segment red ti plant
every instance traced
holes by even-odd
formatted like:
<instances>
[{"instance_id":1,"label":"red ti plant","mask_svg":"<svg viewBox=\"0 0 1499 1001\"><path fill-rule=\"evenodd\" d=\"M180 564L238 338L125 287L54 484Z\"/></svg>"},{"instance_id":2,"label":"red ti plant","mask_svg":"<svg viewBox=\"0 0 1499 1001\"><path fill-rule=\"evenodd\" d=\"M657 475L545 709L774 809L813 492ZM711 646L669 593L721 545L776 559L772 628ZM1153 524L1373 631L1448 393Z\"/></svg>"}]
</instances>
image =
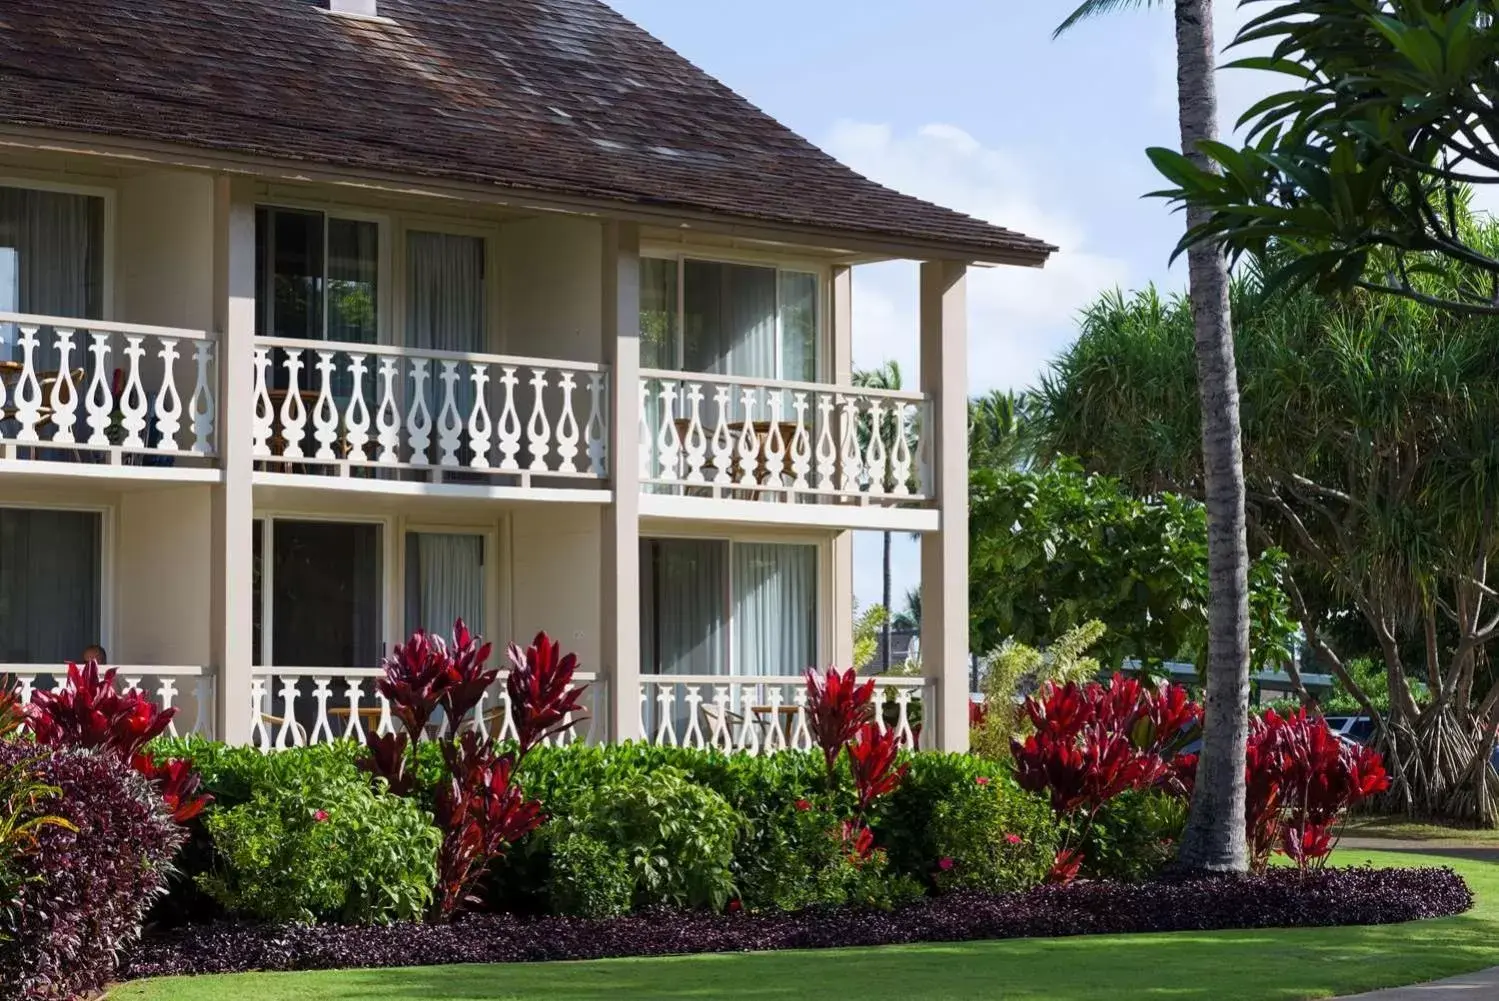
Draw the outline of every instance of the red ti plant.
<instances>
[{"instance_id":1,"label":"red ti plant","mask_svg":"<svg viewBox=\"0 0 1499 1001\"><path fill-rule=\"evenodd\" d=\"M367 733L366 738L366 754L355 763L359 769L386 780L389 792L399 796L407 796L415 791L415 777L407 767L407 756L408 738L406 734L385 734Z\"/></svg>"},{"instance_id":2,"label":"red ti plant","mask_svg":"<svg viewBox=\"0 0 1499 1001\"><path fill-rule=\"evenodd\" d=\"M836 762L843 748L854 740L862 727L873 720L875 710L873 700L875 683L872 678L861 684L853 668L840 673L835 667L822 672L809 668L806 673L807 695L806 710L811 733L823 751L831 785L836 782Z\"/></svg>"},{"instance_id":3,"label":"red ti plant","mask_svg":"<svg viewBox=\"0 0 1499 1001\"><path fill-rule=\"evenodd\" d=\"M485 668L492 646L472 634L459 618L455 623L451 646L440 636L419 629L383 661L384 674L377 682L377 687L404 725L411 744L421 740L432 717L439 706L444 710L450 729L455 731L498 676L498 671Z\"/></svg>"},{"instance_id":4,"label":"red ti plant","mask_svg":"<svg viewBox=\"0 0 1499 1001\"><path fill-rule=\"evenodd\" d=\"M560 646L544 632L539 632L529 647L523 651L515 644L510 644L509 655L511 667L507 682L507 689L517 728L519 749L522 757L543 740L566 731L578 721L582 711L579 700L587 686L575 687L573 681L578 662L575 654L562 655Z\"/></svg>"},{"instance_id":5,"label":"red ti plant","mask_svg":"<svg viewBox=\"0 0 1499 1001\"><path fill-rule=\"evenodd\" d=\"M449 775L436 798L436 821L445 834L439 858L439 888L437 905L440 916L450 916L463 906L480 902L472 889L496 858L502 856L507 848L538 827L544 820L539 802L526 799L519 785L512 778L518 761L515 753L497 754L491 744L483 741L471 730L458 739L442 744Z\"/></svg>"},{"instance_id":6,"label":"red ti plant","mask_svg":"<svg viewBox=\"0 0 1499 1001\"><path fill-rule=\"evenodd\" d=\"M861 818L878 798L894 791L901 783L909 770L909 763L897 763L900 751L898 735L892 730L881 728L874 723L865 723L860 729L856 738L848 746L851 769L857 793L857 813Z\"/></svg>"},{"instance_id":7,"label":"red ti plant","mask_svg":"<svg viewBox=\"0 0 1499 1001\"><path fill-rule=\"evenodd\" d=\"M24 721L24 715L20 700L13 687L13 682L8 679L0 679L0 738L7 736L17 730Z\"/></svg>"},{"instance_id":8,"label":"red ti plant","mask_svg":"<svg viewBox=\"0 0 1499 1001\"><path fill-rule=\"evenodd\" d=\"M101 674L98 663L90 659L84 666L68 663L66 681L53 691L35 690L23 710L26 723L40 743L55 746L97 748L128 763L156 786L177 823L185 823L198 814L212 800L209 795L197 793L200 780L186 760L170 760L158 766L142 749L150 740L164 732L177 712L176 708L161 709L137 689L121 693L115 683L117 671L112 667ZM0 717L7 713L0 705Z\"/></svg>"}]
</instances>

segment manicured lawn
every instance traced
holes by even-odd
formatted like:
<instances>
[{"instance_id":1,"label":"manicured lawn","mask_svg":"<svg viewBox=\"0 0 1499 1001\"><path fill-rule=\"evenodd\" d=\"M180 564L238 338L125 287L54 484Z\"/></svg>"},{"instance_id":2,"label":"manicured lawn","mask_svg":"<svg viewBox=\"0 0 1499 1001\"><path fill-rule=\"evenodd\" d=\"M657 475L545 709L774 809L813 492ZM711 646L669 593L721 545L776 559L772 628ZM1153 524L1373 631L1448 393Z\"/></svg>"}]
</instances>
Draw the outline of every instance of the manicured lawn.
<instances>
[{"instance_id":1,"label":"manicured lawn","mask_svg":"<svg viewBox=\"0 0 1499 1001\"><path fill-rule=\"evenodd\" d=\"M923 999L996 999L1000 1001L1148 1001L1286 1001L1324 997L1437 978L1499 964L1499 863L1452 859L1450 864L1467 878L1479 901L1473 911L1457 917L1406 925L1043 939L771 954L747 954L573 963L452 967L167 979L123 985L108 995L120 1001L502 1001L615 1001L738 998L768 1001L810 997L855 997L865 1001ZM1391 865L1447 861L1386 853L1342 851L1337 863Z\"/></svg>"},{"instance_id":2,"label":"manicured lawn","mask_svg":"<svg viewBox=\"0 0 1499 1001\"><path fill-rule=\"evenodd\" d=\"M1499 830L1475 830L1411 821L1401 817L1377 816L1360 816L1349 819L1342 833L1349 837L1390 839L1416 841L1454 842L1471 845L1493 845L1499 848Z\"/></svg>"}]
</instances>

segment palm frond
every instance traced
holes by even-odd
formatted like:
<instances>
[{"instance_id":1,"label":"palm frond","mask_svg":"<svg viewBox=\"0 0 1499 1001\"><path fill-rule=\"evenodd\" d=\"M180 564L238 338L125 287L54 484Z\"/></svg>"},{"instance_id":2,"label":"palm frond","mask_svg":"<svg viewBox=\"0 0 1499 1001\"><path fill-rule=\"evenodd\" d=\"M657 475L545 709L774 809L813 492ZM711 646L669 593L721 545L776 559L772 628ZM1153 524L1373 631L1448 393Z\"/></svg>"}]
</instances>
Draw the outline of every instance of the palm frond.
<instances>
[{"instance_id":1,"label":"palm frond","mask_svg":"<svg viewBox=\"0 0 1499 1001\"><path fill-rule=\"evenodd\" d=\"M1163 5L1161 0L1085 0L1053 31L1053 39L1058 38L1082 21L1124 10Z\"/></svg>"}]
</instances>

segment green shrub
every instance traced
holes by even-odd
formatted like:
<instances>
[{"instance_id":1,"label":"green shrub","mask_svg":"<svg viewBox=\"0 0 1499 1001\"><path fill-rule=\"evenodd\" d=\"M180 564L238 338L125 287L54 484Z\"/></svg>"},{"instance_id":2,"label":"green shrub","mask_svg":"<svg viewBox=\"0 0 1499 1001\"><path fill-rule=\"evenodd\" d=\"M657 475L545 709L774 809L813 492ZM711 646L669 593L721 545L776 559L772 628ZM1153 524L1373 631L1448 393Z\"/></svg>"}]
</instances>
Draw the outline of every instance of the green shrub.
<instances>
[{"instance_id":1,"label":"green shrub","mask_svg":"<svg viewBox=\"0 0 1499 1001\"><path fill-rule=\"evenodd\" d=\"M1048 801L1007 783L993 782L988 785L970 785L952 797L938 801L931 823L937 860L935 882L940 890L967 889L998 893L1024 890L1043 882L1051 868L1061 838Z\"/></svg>"},{"instance_id":2,"label":"green shrub","mask_svg":"<svg viewBox=\"0 0 1499 1001\"><path fill-rule=\"evenodd\" d=\"M355 923L378 923L419 918L427 910L435 881L439 832L415 803L377 790L367 775L348 769L335 754L310 749L268 755L266 771L252 767L233 773L239 778L251 773L266 781L249 785L248 798L231 807L212 806L203 819L216 853L212 869L198 876L198 885L233 915L272 921L338 920ZM244 765L237 755L219 759Z\"/></svg>"},{"instance_id":3,"label":"green shrub","mask_svg":"<svg viewBox=\"0 0 1499 1001\"><path fill-rule=\"evenodd\" d=\"M911 768L904 782L881 806L872 821L877 843L885 847L894 870L924 880L929 879L941 854L937 848L933 821L940 803L963 796L973 789L1007 782L1009 773L1006 765L969 755L924 752L909 756Z\"/></svg>"},{"instance_id":4,"label":"green shrub","mask_svg":"<svg viewBox=\"0 0 1499 1001\"><path fill-rule=\"evenodd\" d=\"M553 913L589 918L605 918L621 916L629 912L634 896L634 879L629 858L598 839L582 834L567 834L550 839L551 859L550 899Z\"/></svg>"},{"instance_id":5,"label":"green shrub","mask_svg":"<svg viewBox=\"0 0 1499 1001\"><path fill-rule=\"evenodd\" d=\"M710 907L720 910L735 893L731 869L735 839L745 822L723 797L709 789L693 783L676 768L662 768L648 774L602 784L581 794L570 806L569 812L555 819L559 835L583 834L609 845L625 857L634 883L634 901L637 906Z\"/></svg>"},{"instance_id":6,"label":"green shrub","mask_svg":"<svg viewBox=\"0 0 1499 1001\"><path fill-rule=\"evenodd\" d=\"M1188 805L1184 799L1159 792L1124 792L1104 805L1083 843L1083 874L1092 878L1113 879L1128 882L1143 882L1154 878L1175 858L1177 843L1185 825Z\"/></svg>"}]
</instances>

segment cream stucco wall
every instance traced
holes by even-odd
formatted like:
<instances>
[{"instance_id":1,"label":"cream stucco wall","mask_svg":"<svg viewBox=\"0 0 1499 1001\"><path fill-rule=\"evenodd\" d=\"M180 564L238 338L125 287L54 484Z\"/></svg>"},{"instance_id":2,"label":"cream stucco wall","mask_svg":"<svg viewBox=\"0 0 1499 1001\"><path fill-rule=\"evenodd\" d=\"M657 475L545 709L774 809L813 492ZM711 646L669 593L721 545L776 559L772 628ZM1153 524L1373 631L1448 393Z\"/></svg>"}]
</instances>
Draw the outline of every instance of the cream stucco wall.
<instances>
[{"instance_id":1,"label":"cream stucco wall","mask_svg":"<svg viewBox=\"0 0 1499 1001\"><path fill-rule=\"evenodd\" d=\"M205 330L212 329L214 318L214 191L212 178L205 174L161 170L122 179L118 192L118 227L115 289L117 318L127 322Z\"/></svg>"},{"instance_id":2,"label":"cream stucco wall","mask_svg":"<svg viewBox=\"0 0 1499 1001\"><path fill-rule=\"evenodd\" d=\"M509 584L511 633L522 644L543 629L579 656L581 670L598 671L600 652L600 593L601 523L598 509L587 504L518 507L509 520Z\"/></svg>"},{"instance_id":3,"label":"cream stucco wall","mask_svg":"<svg viewBox=\"0 0 1499 1001\"><path fill-rule=\"evenodd\" d=\"M207 665L210 661L210 589L208 551L210 543L210 486L192 485L130 491L120 494L115 525L115 640L109 652L115 662L134 664Z\"/></svg>"},{"instance_id":4,"label":"cream stucco wall","mask_svg":"<svg viewBox=\"0 0 1499 1001\"><path fill-rule=\"evenodd\" d=\"M602 224L594 219L557 216L515 221L501 227L501 303L504 352L524 356L597 362L601 360L602 260Z\"/></svg>"}]
</instances>

